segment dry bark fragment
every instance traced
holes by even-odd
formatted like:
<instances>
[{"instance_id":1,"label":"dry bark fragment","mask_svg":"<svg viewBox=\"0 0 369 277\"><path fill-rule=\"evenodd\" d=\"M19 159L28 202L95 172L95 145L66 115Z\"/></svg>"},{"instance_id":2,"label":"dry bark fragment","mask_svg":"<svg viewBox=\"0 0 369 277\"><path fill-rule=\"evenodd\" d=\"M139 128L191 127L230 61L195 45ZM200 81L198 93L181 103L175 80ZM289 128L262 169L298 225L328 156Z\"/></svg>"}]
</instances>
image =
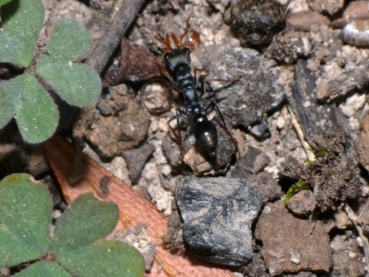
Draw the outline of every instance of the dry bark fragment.
<instances>
[{"instance_id":1,"label":"dry bark fragment","mask_svg":"<svg viewBox=\"0 0 369 277\"><path fill-rule=\"evenodd\" d=\"M322 105L318 103L313 91L315 87L316 78L307 67L307 62L299 59L295 67L295 81L291 84L292 94L292 98L290 98L290 107L296 116L306 138L308 142L312 141L313 137L317 135L324 136L328 130L339 129L343 131L345 126L341 112L335 105Z\"/></svg>"},{"instance_id":2,"label":"dry bark fragment","mask_svg":"<svg viewBox=\"0 0 369 277\"><path fill-rule=\"evenodd\" d=\"M160 71L158 67L159 62L151 52L144 46L140 45L136 45L129 41L123 38L121 45L121 58L118 67L112 67L107 73L105 77L108 83L112 86L122 83L126 81L143 81L151 79L155 77L160 77L161 75Z\"/></svg>"},{"instance_id":3,"label":"dry bark fragment","mask_svg":"<svg viewBox=\"0 0 369 277\"><path fill-rule=\"evenodd\" d=\"M100 74L103 70L124 36L127 30L135 18L137 13L145 1L146 0L121 0L120 3L119 10L111 21L109 27L104 34L100 39L97 45L93 50L86 61L86 63L98 73Z\"/></svg>"}]
</instances>

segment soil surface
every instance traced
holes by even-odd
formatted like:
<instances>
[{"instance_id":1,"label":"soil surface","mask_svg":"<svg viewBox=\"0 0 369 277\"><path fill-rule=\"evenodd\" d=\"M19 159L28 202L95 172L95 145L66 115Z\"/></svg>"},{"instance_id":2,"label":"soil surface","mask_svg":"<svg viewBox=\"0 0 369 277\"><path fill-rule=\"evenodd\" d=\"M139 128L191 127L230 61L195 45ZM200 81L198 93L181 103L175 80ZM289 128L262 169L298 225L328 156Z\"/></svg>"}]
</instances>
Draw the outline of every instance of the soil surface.
<instances>
[{"instance_id":1,"label":"soil surface","mask_svg":"<svg viewBox=\"0 0 369 277\"><path fill-rule=\"evenodd\" d=\"M79 20L89 29L94 39L94 47L110 37L104 37L109 27L119 33L123 40L112 39L106 49L112 53L108 60L92 51L82 60L101 73L104 86L100 99L96 107L83 108L74 118L75 111L66 106L61 114L60 133L79 142L85 153L122 179L167 216L174 218L177 226L179 218L175 203L175 184L182 176L244 178L261 191L263 206L255 222L250 223L253 232L252 245L253 257L248 264L232 269L237 276L368 276L369 248L367 237L369 230L368 174L369 106L367 101L369 62L369 1L297 0L277 2L269 0L171 0L150 0L141 5L143 1L130 1L133 10L139 10L139 15L131 14L132 23L126 31L110 23L121 16L120 1L92 0L88 1L66 0L44 0L47 13L40 46L47 40L54 23L63 16ZM184 110L187 106L180 91L172 85L178 83L172 72L165 66L165 54L177 47L191 49L191 73L198 77L198 93L205 91L200 103L207 108L207 116L217 129L218 143L214 153L200 145L195 138L197 124L183 116L176 120L177 109ZM14 172L26 171L47 184L52 192L55 209L63 210L66 206L39 147L23 143L13 122L1 133L0 158L1 177ZM184 251L183 240L172 225L167 238L175 252ZM102 190L108 189L108 183L101 183ZM122 25L129 24L121 18Z\"/></svg>"}]
</instances>

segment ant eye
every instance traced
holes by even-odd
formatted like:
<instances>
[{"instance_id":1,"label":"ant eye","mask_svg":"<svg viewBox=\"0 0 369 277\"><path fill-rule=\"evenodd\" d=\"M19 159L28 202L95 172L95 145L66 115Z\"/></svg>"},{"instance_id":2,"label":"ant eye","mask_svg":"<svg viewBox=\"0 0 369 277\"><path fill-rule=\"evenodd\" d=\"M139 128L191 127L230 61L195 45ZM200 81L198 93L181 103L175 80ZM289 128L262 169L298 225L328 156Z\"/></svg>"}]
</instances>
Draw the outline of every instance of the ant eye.
<instances>
[{"instance_id":1,"label":"ant eye","mask_svg":"<svg viewBox=\"0 0 369 277\"><path fill-rule=\"evenodd\" d=\"M190 51L187 47L185 50L187 54L190 54Z\"/></svg>"},{"instance_id":2,"label":"ant eye","mask_svg":"<svg viewBox=\"0 0 369 277\"><path fill-rule=\"evenodd\" d=\"M167 61L169 59L169 55L168 54L164 54L166 55L164 56Z\"/></svg>"}]
</instances>

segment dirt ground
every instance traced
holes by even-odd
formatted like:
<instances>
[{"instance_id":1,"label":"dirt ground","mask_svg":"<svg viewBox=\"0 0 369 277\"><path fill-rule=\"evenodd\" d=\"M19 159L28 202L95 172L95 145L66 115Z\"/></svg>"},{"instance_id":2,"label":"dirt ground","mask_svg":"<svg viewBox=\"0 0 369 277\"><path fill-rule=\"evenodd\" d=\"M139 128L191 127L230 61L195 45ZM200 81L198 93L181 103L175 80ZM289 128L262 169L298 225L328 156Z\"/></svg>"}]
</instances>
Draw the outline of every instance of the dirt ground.
<instances>
[{"instance_id":1,"label":"dirt ground","mask_svg":"<svg viewBox=\"0 0 369 277\"><path fill-rule=\"evenodd\" d=\"M179 216L173 207L176 182L183 176L220 176L246 178L260 188L263 198L263 209L254 225L253 260L247 265L232 270L236 276L368 276L369 248L367 237L369 230L369 213L367 177L369 168L367 134L369 125L367 93L369 80L368 72L369 38L369 2L364 1L294 0L277 3L270 1L204 0L182 1L151 0L145 3L125 35L122 43L114 53L101 73L104 85L102 96L96 107L85 108L73 124L66 127L67 132L84 142L84 152L110 170L156 206L166 216ZM195 46L191 54L191 65L209 80L203 100L204 107L215 99L225 120L226 129L217 110L208 113L217 127L219 139L215 162L210 159L208 153L196 144L192 127L185 118L181 119L181 139L183 143L183 163L180 158L181 150L167 123L176 113L176 109L185 107L182 95L174 89L163 73L166 35L173 32L179 39L186 29L188 21L188 32L181 40L185 46ZM110 20L118 13L119 3L108 1L44 0L48 18L43 34L47 37L54 22L61 17L70 17L82 21L92 34L96 45L109 26ZM44 178L46 169L35 165L34 152L27 150L24 154L29 156L24 165ZM293 184L304 184L297 186L286 207L284 200L292 195L287 191ZM62 207L60 196L55 192L54 202ZM183 251L183 245L173 240L174 247ZM175 119L171 124L174 131L178 132Z\"/></svg>"}]
</instances>

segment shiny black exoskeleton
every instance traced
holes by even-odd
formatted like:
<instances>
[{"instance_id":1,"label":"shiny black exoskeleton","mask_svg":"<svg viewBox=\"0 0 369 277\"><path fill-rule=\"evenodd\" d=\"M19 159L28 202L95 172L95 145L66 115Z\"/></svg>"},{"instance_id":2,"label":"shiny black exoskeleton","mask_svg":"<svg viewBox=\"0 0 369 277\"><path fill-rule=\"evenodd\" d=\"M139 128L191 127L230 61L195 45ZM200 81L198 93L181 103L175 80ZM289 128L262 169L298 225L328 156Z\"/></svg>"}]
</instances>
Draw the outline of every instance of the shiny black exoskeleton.
<instances>
[{"instance_id":1,"label":"shiny black exoskeleton","mask_svg":"<svg viewBox=\"0 0 369 277\"><path fill-rule=\"evenodd\" d=\"M210 121L208 119L205 114L197 114L194 118L195 127L194 128L194 135L196 139L196 140L203 148L206 153L207 153L212 164L216 164L216 152L218 141L217 130L214 124Z\"/></svg>"},{"instance_id":2,"label":"shiny black exoskeleton","mask_svg":"<svg viewBox=\"0 0 369 277\"><path fill-rule=\"evenodd\" d=\"M176 108L177 114L168 121L168 124L173 134L176 138L181 148L181 157L184 151L179 126L179 118L184 117L188 119L192 119L194 124L194 135L198 144L203 148L209 159L213 167L217 170L216 153L218 138L217 130L213 122L209 121L206 114L215 108L220 115L223 122L224 120L215 102L211 102L206 108L201 104L201 98L205 91L205 81L203 80L201 84L202 89L199 96L197 92L197 85L198 79L196 75L197 69L194 70L194 75L192 75L191 66L190 52L188 48L182 48L178 47L165 54L166 66L170 73L172 78L169 78L174 87L179 91L182 92L187 107L183 110ZM172 120L177 120L178 132L177 134L170 125Z\"/></svg>"},{"instance_id":3,"label":"shiny black exoskeleton","mask_svg":"<svg viewBox=\"0 0 369 277\"><path fill-rule=\"evenodd\" d=\"M181 149L181 161L185 150L183 145L179 120L182 117L193 120L194 126L194 135L198 144L203 148L209 159L214 169L218 168L216 153L218 142L218 136L216 127L213 122L209 121L207 115L209 112L215 109L219 115L227 133L231 137L225 126L225 121L217 105L213 100L206 108L201 104L201 99L205 91L205 80L201 80L201 91L199 96L197 92L198 78L196 73L201 70L195 68L192 75L191 60L190 53L194 48L196 43L200 42L199 35L195 32L191 35L190 42L183 46L181 41L187 33L188 24L184 33L179 39L172 33L166 35L166 40L156 37L157 40L166 45L165 64L167 68L162 68L159 64L158 66L161 71L170 81L174 88L181 92L185 100L186 105L185 109L176 109L177 114L168 120L168 125L172 133L176 139ZM178 133L169 125L173 120L177 120ZM175 44L175 48L171 47L170 37Z\"/></svg>"}]
</instances>

